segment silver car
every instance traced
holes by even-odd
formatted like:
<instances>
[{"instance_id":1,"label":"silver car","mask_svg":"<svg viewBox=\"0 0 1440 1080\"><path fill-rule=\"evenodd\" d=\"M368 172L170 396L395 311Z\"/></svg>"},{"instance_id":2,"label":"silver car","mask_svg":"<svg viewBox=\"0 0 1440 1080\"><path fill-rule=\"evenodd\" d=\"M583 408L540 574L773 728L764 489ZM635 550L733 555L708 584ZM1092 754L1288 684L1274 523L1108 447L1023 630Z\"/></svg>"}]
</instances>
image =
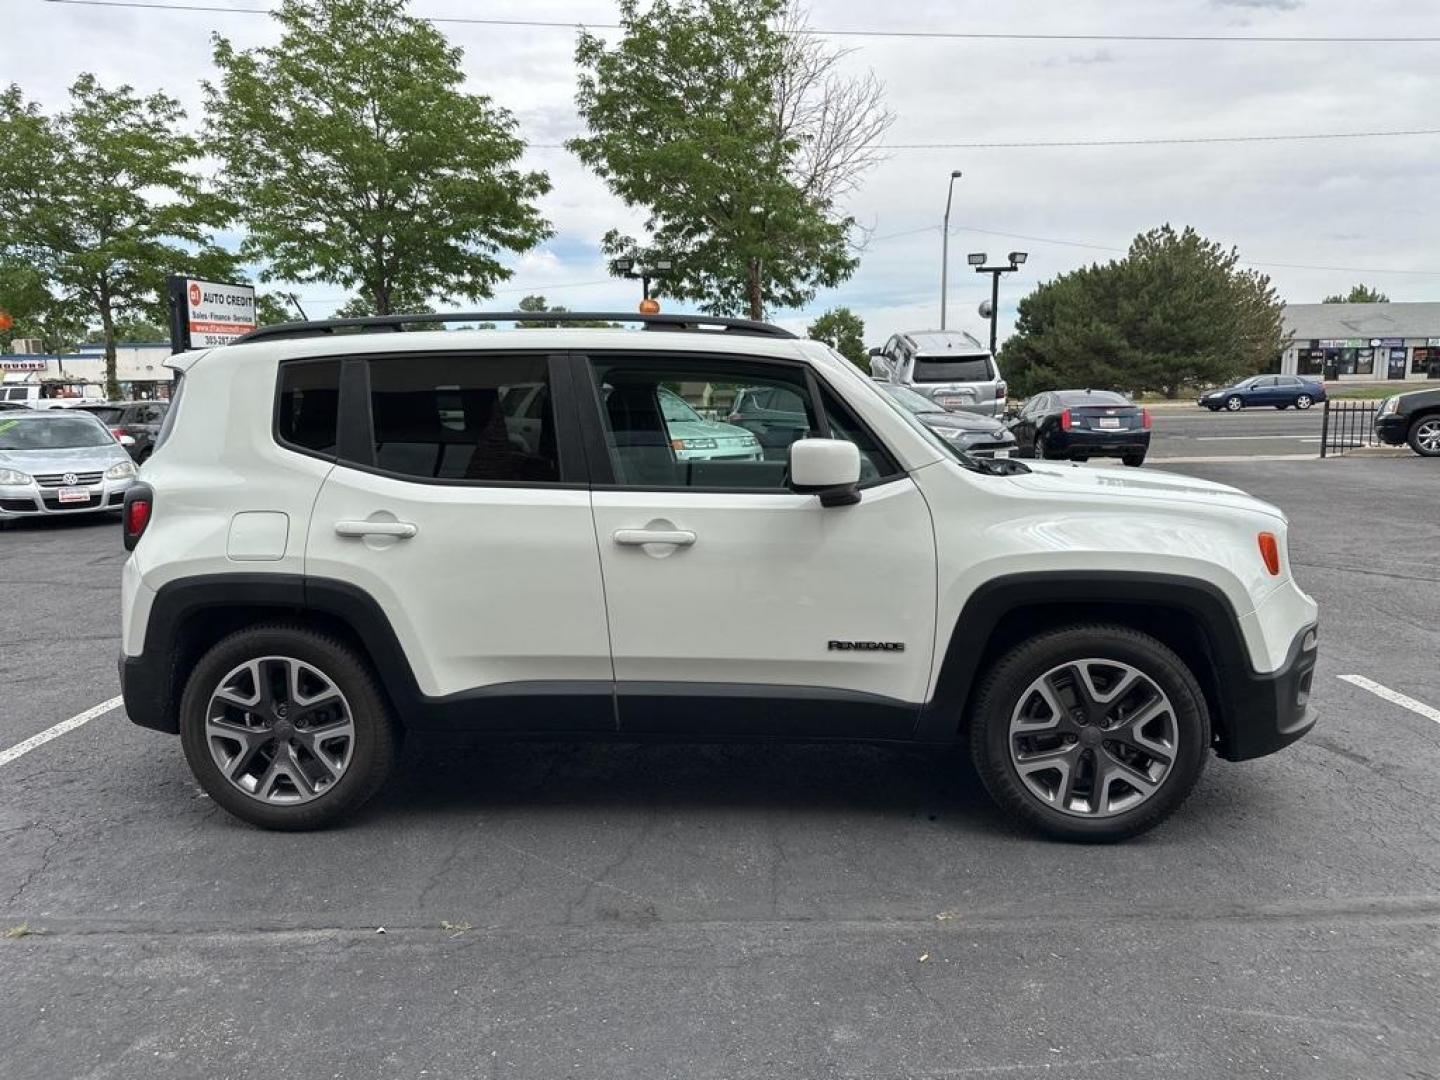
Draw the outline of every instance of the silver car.
<instances>
[{"instance_id":1,"label":"silver car","mask_svg":"<svg viewBox=\"0 0 1440 1080\"><path fill-rule=\"evenodd\" d=\"M68 515L121 510L125 492L138 472L123 443L92 414L73 410L25 411L0 412L0 521L31 517Z\"/></svg>"},{"instance_id":2,"label":"silver car","mask_svg":"<svg viewBox=\"0 0 1440 1080\"><path fill-rule=\"evenodd\" d=\"M870 350L871 376L882 382L905 387L923 395L948 411L965 411L998 417L1005 412L1007 388L988 349L967 332L946 330L901 333L891 337L885 346Z\"/></svg>"}]
</instances>

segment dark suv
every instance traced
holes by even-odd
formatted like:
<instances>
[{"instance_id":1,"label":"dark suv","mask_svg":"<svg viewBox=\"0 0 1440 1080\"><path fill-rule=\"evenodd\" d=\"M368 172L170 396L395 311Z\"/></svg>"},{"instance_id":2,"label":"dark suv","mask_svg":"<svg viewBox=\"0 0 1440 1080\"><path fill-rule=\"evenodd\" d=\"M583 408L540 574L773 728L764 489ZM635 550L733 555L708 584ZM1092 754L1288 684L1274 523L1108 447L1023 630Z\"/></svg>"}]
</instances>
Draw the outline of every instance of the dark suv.
<instances>
[{"instance_id":1,"label":"dark suv","mask_svg":"<svg viewBox=\"0 0 1440 1080\"><path fill-rule=\"evenodd\" d=\"M1376 435L1385 443L1395 445L1407 444L1420 456L1440 457L1440 387L1396 395L1386 399L1380 407L1375 424Z\"/></svg>"},{"instance_id":2,"label":"dark suv","mask_svg":"<svg viewBox=\"0 0 1440 1080\"><path fill-rule=\"evenodd\" d=\"M92 413L108 427L117 438L128 435L135 441L126 448L136 463L144 463L151 455L169 404L162 401L137 401L133 402L118 402L79 406L85 411Z\"/></svg>"}]
</instances>

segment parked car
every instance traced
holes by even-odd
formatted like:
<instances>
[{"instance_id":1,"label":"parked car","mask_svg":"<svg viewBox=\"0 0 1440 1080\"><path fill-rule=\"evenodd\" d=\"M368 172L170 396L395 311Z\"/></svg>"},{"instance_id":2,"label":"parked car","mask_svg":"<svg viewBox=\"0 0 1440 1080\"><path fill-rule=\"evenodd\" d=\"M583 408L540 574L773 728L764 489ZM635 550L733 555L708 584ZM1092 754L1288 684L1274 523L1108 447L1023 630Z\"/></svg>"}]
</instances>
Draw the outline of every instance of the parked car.
<instances>
[{"instance_id":1,"label":"parked car","mask_svg":"<svg viewBox=\"0 0 1440 1080\"><path fill-rule=\"evenodd\" d=\"M0 402L23 405L38 410L57 408L71 408L88 403L100 403L105 399L100 385L79 380L48 378L36 378L34 373L19 375L13 373L0 380Z\"/></svg>"},{"instance_id":2,"label":"parked car","mask_svg":"<svg viewBox=\"0 0 1440 1080\"><path fill-rule=\"evenodd\" d=\"M117 438L129 436L133 441L127 448L133 460L143 464L150 456L169 404L161 401L138 401L79 405L77 409L93 414L108 427Z\"/></svg>"},{"instance_id":3,"label":"parked car","mask_svg":"<svg viewBox=\"0 0 1440 1080\"><path fill-rule=\"evenodd\" d=\"M684 399L668 388L660 387L656 390L664 423L670 438L671 447L679 461L698 460L702 461L721 460L759 461L763 456L760 440L743 426L705 419Z\"/></svg>"},{"instance_id":4,"label":"parked car","mask_svg":"<svg viewBox=\"0 0 1440 1080\"><path fill-rule=\"evenodd\" d=\"M934 432L956 448L981 457L1008 458L1016 451L1016 439L1001 420L968 412L950 412L936 404L931 400L905 387L882 382L881 388Z\"/></svg>"},{"instance_id":5,"label":"parked car","mask_svg":"<svg viewBox=\"0 0 1440 1080\"><path fill-rule=\"evenodd\" d=\"M1021 457L1084 461L1092 457L1119 457L1125 465L1137 467L1143 464L1150 443L1152 422L1149 411L1136 405L1123 395L1115 392L1085 389L1048 391L1031 397L1009 422Z\"/></svg>"},{"instance_id":6,"label":"parked car","mask_svg":"<svg viewBox=\"0 0 1440 1080\"><path fill-rule=\"evenodd\" d=\"M1198 404L1213 411L1223 409L1234 412L1250 406L1270 406L1280 409L1292 407L1302 410L1310 409L1314 403L1326 401L1326 393L1322 383L1297 376L1281 375L1257 375L1227 386L1210 391L1200 396Z\"/></svg>"},{"instance_id":7,"label":"parked car","mask_svg":"<svg viewBox=\"0 0 1440 1080\"><path fill-rule=\"evenodd\" d=\"M120 511L125 494L137 472L123 445L97 418L78 411L27 410L6 412L0 419L0 521L29 517Z\"/></svg>"},{"instance_id":8,"label":"parked car","mask_svg":"<svg viewBox=\"0 0 1440 1080\"><path fill-rule=\"evenodd\" d=\"M812 422L806 411L806 404L798 389L784 386L763 386L741 388L734 399L728 418L730 423L744 428L757 438L767 458L781 461L787 456L789 446L799 439L805 437L812 427Z\"/></svg>"},{"instance_id":9,"label":"parked car","mask_svg":"<svg viewBox=\"0 0 1440 1080\"><path fill-rule=\"evenodd\" d=\"M15 402L0 400L0 411L28 409L28 405L22 402Z\"/></svg>"},{"instance_id":10,"label":"parked car","mask_svg":"<svg viewBox=\"0 0 1440 1080\"><path fill-rule=\"evenodd\" d=\"M1407 444L1420 456L1440 457L1440 387L1395 395L1384 400L1377 412L1375 431L1382 442L1393 445Z\"/></svg>"},{"instance_id":11,"label":"parked car","mask_svg":"<svg viewBox=\"0 0 1440 1080\"><path fill-rule=\"evenodd\" d=\"M1007 388L989 351L970 334L959 331L925 331L896 334L884 346L870 350L872 376L879 381L912 389L949 411L969 411L991 416L1001 416L1005 410Z\"/></svg>"},{"instance_id":12,"label":"parked car","mask_svg":"<svg viewBox=\"0 0 1440 1080\"><path fill-rule=\"evenodd\" d=\"M1293 580L1284 514L1232 487L1177 475L1123 475L962 455L830 348L767 324L687 315L635 317L647 330L557 328L468 332L396 331L443 315L378 317L353 333L328 333L335 321L263 328L232 344L170 357L181 378L167 431L125 501L121 689L131 721L177 735L197 780L224 810L262 827L305 829L344 819L384 784L402 734L517 738L878 740L967 745L986 787L1012 818L1062 837L1094 841L1137 834L1172 813L1195 784L1212 749L1234 761L1270 754L1304 735L1316 654L1316 605ZM656 392L681 386L707 401L729 401L737 388L787 388L813 423L779 460L678 460ZM534 448L513 443L499 402L514 385L549 388ZM529 315L459 315L465 322L528 319Z\"/></svg>"}]
</instances>

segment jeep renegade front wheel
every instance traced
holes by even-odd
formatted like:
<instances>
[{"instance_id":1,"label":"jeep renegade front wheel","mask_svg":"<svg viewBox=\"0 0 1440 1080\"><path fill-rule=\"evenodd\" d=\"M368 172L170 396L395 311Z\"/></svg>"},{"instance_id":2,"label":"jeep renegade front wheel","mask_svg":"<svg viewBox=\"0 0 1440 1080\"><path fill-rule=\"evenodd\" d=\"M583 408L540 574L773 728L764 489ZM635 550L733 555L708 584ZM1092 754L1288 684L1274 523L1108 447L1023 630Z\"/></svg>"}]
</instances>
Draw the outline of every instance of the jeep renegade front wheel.
<instances>
[{"instance_id":1,"label":"jeep renegade front wheel","mask_svg":"<svg viewBox=\"0 0 1440 1080\"><path fill-rule=\"evenodd\" d=\"M382 786L397 753L395 731L387 706L366 664L349 647L326 635L295 626L272 625L243 630L222 640L203 656L188 678L181 705L181 737L187 760L200 785L220 806L241 819L264 828L298 830L328 826L354 811Z\"/></svg>"},{"instance_id":2,"label":"jeep renegade front wheel","mask_svg":"<svg viewBox=\"0 0 1440 1080\"><path fill-rule=\"evenodd\" d=\"M1151 828L1179 807L1198 779L1209 749L1210 727L1204 696L1190 671L1177 655L1156 639L1120 625L1079 625L1055 631L1019 645L1002 658L980 688L971 720L971 748L977 770L996 803L1037 829L1065 839L1102 842L1123 839Z\"/></svg>"}]
</instances>

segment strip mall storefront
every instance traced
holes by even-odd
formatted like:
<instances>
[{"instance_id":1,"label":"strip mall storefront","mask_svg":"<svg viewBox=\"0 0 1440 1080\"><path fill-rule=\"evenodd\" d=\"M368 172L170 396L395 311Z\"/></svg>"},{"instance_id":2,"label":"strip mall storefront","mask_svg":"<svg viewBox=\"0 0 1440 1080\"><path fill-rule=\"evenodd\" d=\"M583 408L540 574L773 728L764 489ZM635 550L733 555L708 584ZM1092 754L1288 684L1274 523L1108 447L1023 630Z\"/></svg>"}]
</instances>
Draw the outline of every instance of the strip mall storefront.
<instances>
[{"instance_id":1,"label":"strip mall storefront","mask_svg":"<svg viewBox=\"0 0 1440 1080\"><path fill-rule=\"evenodd\" d=\"M1289 354L1294 357L1294 368L1284 373L1319 377L1329 381L1369 381L1423 379L1440 379L1440 336L1421 339L1383 338L1313 339L1307 342L1297 342Z\"/></svg>"}]
</instances>

